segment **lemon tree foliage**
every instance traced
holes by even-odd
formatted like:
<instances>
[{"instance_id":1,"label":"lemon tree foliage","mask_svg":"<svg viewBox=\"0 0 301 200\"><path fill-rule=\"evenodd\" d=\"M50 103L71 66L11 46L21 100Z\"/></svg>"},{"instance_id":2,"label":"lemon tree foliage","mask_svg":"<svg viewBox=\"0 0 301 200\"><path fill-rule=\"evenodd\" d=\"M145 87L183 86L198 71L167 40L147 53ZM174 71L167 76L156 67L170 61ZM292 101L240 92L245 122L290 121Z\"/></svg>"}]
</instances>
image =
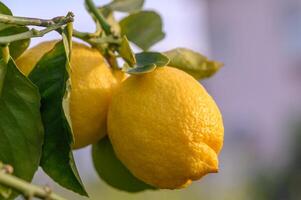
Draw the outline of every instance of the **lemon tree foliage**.
<instances>
[{"instance_id":1,"label":"lemon tree foliage","mask_svg":"<svg viewBox=\"0 0 301 200\"><path fill-rule=\"evenodd\" d=\"M149 73L155 70L157 66L154 64L148 64L140 67L130 68L126 65L125 64L124 68L126 72L127 73L131 75L137 75L147 73Z\"/></svg>"},{"instance_id":2,"label":"lemon tree foliage","mask_svg":"<svg viewBox=\"0 0 301 200\"><path fill-rule=\"evenodd\" d=\"M163 24L160 15L153 11L139 11L141 12L134 13L124 18L120 21L121 32L122 34L127 36L128 39L139 47L144 50L147 50L156 43L163 39L165 36L165 34L162 29L163 29Z\"/></svg>"},{"instance_id":3,"label":"lemon tree foliage","mask_svg":"<svg viewBox=\"0 0 301 200\"><path fill-rule=\"evenodd\" d=\"M21 40L13 42L9 45L10 53L13 59L17 59L29 46L30 42L30 39L24 39L26 40ZM16 34L25 32L29 30L27 27L14 26L10 26L0 31L0 36L4 36Z\"/></svg>"},{"instance_id":4,"label":"lemon tree foliage","mask_svg":"<svg viewBox=\"0 0 301 200\"><path fill-rule=\"evenodd\" d=\"M33 176L39 165L42 151L43 137L43 130L40 112L40 96L37 87L18 70L13 60L11 58L7 64L1 58L0 63L0 140L0 160L3 162L14 166L14 175L28 181L32 180Z\"/></svg>"},{"instance_id":5,"label":"lemon tree foliage","mask_svg":"<svg viewBox=\"0 0 301 200\"><path fill-rule=\"evenodd\" d=\"M119 49L120 56L131 66L135 65L136 63L136 59L134 54L131 48L128 40L126 36L123 36Z\"/></svg>"},{"instance_id":6,"label":"lemon tree foliage","mask_svg":"<svg viewBox=\"0 0 301 200\"><path fill-rule=\"evenodd\" d=\"M0 3L0 12L1 14L12 15L12 13L10 9L4 4L1 2ZM0 23L2 25L0 27L4 26L4 24Z\"/></svg>"},{"instance_id":7,"label":"lemon tree foliage","mask_svg":"<svg viewBox=\"0 0 301 200\"><path fill-rule=\"evenodd\" d=\"M26 40L21 40L13 42L9 45L10 53L13 59L15 59L19 57L28 47L30 43L30 39L24 39ZM25 32L29 30L27 27L23 27L10 25L0 23L0 36L7 36L11 35ZM0 4L0 14L12 15L12 13L9 8L5 6L1 1ZM0 59L1 57L3 55L0 55Z\"/></svg>"},{"instance_id":8,"label":"lemon tree foliage","mask_svg":"<svg viewBox=\"0 0 301 200\"><path fill-rule=\"evenodd\" d=\"M165 56L166 54L170 59L169 67L170 66L171 66L182 70L191 75L198 80L211 77L213 75L223 66L223 64L219 62L211 60L197 52L190 50L186 48L178 48L165 52Z\"/></svg>"},{"instance_id":9,"label":"lemon tree foliage","mask_svg":"<svg viewBox=\"0 0 301 200\"><path fill-rule=\"evenodd\" d=\"M29 77L39 88L42 97L41 104L41 112L45 133L45 139L43 147L43 152L41 160L41 165L43 169L50 177L61 185L82 195L87 195L77 171L73 157L71 146L73 142L73 138L72 133L63 109L62 103L66 90L66 82L69 78L69 77L66 67L68 61L67 56L63 42L59 42L50 52L46 53L36 65L32 72L30 73Z\"/></svg>"},{"instance_id":10,"label":"lemon tree foliage","mask_svg":"<svg viewBox=\"0 0 301 200\"><path fill-rule=\"evenodd\" d=\"M101 139L97 144L93 145L92 151L92 155L95 169L100 177L108 184L117 189L126 191L131 192L137 192L142 191L148 189L154 189L153 187L148 185L134 177L131 173L120 161L116 156L110 141L108 137L104 137L106 138Z\"/></svg>"},{"instance_id":11,"label":"lemon tree foliage","mask_svg":"<svg viewBox=\"0 0 301 200\"><path fill-rule=\"evenodd\" d=\"M5 187L0 185L0 199L4 199L2 198L6 199L10 198L12 194L12 192L11 188Z\"/></svg>"},{"instance_id":12,"label":"lemon tree foliage","mask_svg":"<svg viewBox=\"0 0 301 200\"><path fill-rule=\"evenodd\" d=\"M152 72L157 67L161 67L166 66L169 62L169 58L163 54L162 54L158 52L141 52L143 53L139 53L135 54L135 56L136 64L131 69L129 66L125 66L125 71L129 74L140 74Z\"/></svg>"},{"instance_id":13,"label":"lemon tree foliage","mask_svg":"<svg viewBox=\"0 0 301 200\"><path fill-rule=\"evenodd\" d=\"M109 25L110 23L111 27L111 28L114 33L119 34L120 34L120 28L121 30L119 23L116 19L114 15L114 12L111 10L105 7L101 7L100 9L99 7L99 10L103 15L106 19Z\"/></svg>"},{"instance_id":14,"label":"lemon tree foliage","mask_svg":"<svg viewBox=\"0 0 301 200\"><path fill-rule=\"evenodd\" d=\"M137 61L137 65L138 67L150 64L154 64L158 67L162 67L168 65L168 64L170 61L168 57L161 53L157 52L144 52L140 53L137 53L135 56Z\"/></svg>"},{"instance_id":15,"label":"lemon tree foliage","mask_svg":"<svg viewBox=\"0 0 301 200\"><path fill-rule=\"evenodd\" d=\"M0 14L10 15L11 17L12 13L11 10L4 4L0 1ZM0 30L2 30L8 27L9 25L2 23L0 23Z\"/></svg>"},{"instance_id":16,"label":"lemon tree foliage","mask_svg":"<svg viewBox=\"0 0 301 200\"><path fill-rule=\"evenodd\" d=\"M115 0L103 7L114 11L127 12L133 12L138 11L143 7L144 1L145 0Z\"/></svg>"}]
</instances>

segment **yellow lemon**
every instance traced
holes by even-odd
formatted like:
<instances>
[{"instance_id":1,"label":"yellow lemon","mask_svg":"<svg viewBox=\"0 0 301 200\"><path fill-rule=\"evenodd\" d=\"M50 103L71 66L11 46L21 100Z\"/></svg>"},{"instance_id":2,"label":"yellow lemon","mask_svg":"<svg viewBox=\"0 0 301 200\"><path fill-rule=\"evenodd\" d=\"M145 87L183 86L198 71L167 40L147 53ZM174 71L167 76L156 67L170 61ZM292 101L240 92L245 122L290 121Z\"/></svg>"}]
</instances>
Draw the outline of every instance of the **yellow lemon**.
<instances>
[{"instance_id":1,"label":"yellow lemon","mask_svg":"<svg viewBox=\"0 0 301 200\"><path fill-rule=\"evenodd\" d=\"M120 86L113 95L108 114L108 134L117 156L128 169L139 179L155 187L172 189L185 187L189 185L191 181L199 179L208 173L213 173L218 171L218 156L223 144L223 137L224 131L222 117L218 108L214 101L202 86L192 77L184 72L174 68L168 67L164 67L147 74L130 77L120 84Z\"/></svg>"},{"instance_id":2,"label":"yellow lemon","mask_svg":"<svg viewBox=\"0 0 301 200\"><path fill-rule=\"evenodd\" d=\"M112 90L118 81L115 78L105 61L102 55L96 50L82 44L77 43L73 43L71 63L71 82L72 88L70 96L70 115L75 142L73 148L80 148L96 142L104 136L106 132L106 120L108 105L111 98ZM28 75L35 65L44 54L52 49L57 41L50 41L41 43L25 52L16 62L20 70L26 75Z\"/></svg>"}]
</instances>

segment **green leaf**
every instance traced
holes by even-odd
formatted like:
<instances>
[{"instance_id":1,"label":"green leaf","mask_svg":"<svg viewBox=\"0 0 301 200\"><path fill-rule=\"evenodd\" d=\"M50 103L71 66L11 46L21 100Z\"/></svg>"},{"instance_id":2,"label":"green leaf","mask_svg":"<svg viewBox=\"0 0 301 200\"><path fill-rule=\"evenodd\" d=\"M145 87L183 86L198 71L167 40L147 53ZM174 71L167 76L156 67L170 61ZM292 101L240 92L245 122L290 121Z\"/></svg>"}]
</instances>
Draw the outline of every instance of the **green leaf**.
<instances>
[{"instance_id":1,"label":"green leaf","mask_svg":"<svg viewBox=\"0 0 301 200\"><path fill-rule=\"evenodd\" d=\"M177 68L182 70L191 75L196 79L198 80L208 78L215 74L223 65L222 63L215 61L210 60L206 57L198 53L188 49L184 48L178 48L171 50L164 53L166 55L170 58L170 61L169 66Z\"/></svg>"},{"instance_id":2,"label":"green leaf","mask_svg":"<svg viewBox=\"0 0 301 200\"><path fill-rule=\"evenodd\" d=\"M126 35L128 39L139 47L144 50L148 50L151 46L163 39L165 37L165 33L162 30L162 21L160 15L153 11L140 11L140 12L132 14L126 17L120 21L120 23L121 31L122 35Z\"/></svg>"},{"instance_id":3,"label":"green leaf","mask_svg":"<svg viewBox=\"0 0 301 200\"><path fill-rule=\"evenodd\" d=\"M0 13L3 14L8 15L12 15L12 13L10 9L4 4L0 1ZM10 26L11 25L3 24L5 23L0 23L0 30L1 30Z\"/></svg>"},{"instance_id":4,"label":"green leaf","mask_svg":"<svg viewBox=\"0 0 301 200\"><path fill-rule=\"evenodd\" d=\"M68 62L67 56L63 42L58 42L52 50L43 56L29 76L32 81L38 86L42 97L42 106L41 108L42 118L45 130L45 141L43 147L43 152L41 162L40 164L44 170L51 178L64 187L82 195L87 195L77 170L73 157L72 150L73 136L69 125L66 118L62 104L64 98L66 94L67 80L70 78L66 68L66 62Z\"/></svg>"},{"instance_id":5,"label":"green leaf","mask_svg":"<svg viewBox=\"0 0 301 200\"><path fill-rule=\"evenodd\" d=\"M92 147L92 154L94 166L98 174L106 183L115 188L126 191L131 192L137 192L142 191L148 189L155 189L151 186L150 186L133 176L130 171L126 168L116 156L112 146L108 137L105 137Z\"/></svg>"},{"instance_id":6,"label":"green leaf","mask_svg":"<svg viewBox=\"0 0 301 200\"><path fill-rule=\"evenodd\" d=\"M166 66L169 62L170 61L168 57L161 53L157 52L143 52L135 55L137 62L137 66L142 66L151 64L155 64L157 67L161 67Z\"/></svg>"},{"instance_id":7,"label":"green leaf","mask_svg":"<svg viewBox=\"0 0 301 200\"><path fill-rule=\"evenodd\" d=\"M24 51L29 47L30 43L30 39L24 39L26 40L21 40L10 43L9 47L10 51L10 53L13 59L17 59L20 55L21 56ZM3 29L0 32L0 37L3 36L7 36L22 33L30 30L26 27L18 26L10 26L10 27ZM0 54L0 58L2 57Z\"/></svg>"},{"instance_id":8,"label":"green leaf","mask_svg":"<svg viewBox=\"0 0 301 200\"><path fill-rule=\"evenodd\" d=\"M104 7L114 11L127 12L133 12L141 10L142 6L143 8L144 0L115 0Z\"/></svg>"},{"instance_id":9,"label":"green leaf","mask_svg":"<svg viewBox=\"0 0 301 200\"><path fill-rule=\"evenodd\" d=\"M3 3L0 1L0 12L1 14L12 15L12 13L10 9Z\"/></svg>"},{"instance_id":10,"label":"green leaf","mask_svg":"<svg viewBox=\"0 0 301 200\"><path fill-rule=\"evenodd\" d=\"M18 58L29 46L30 42L30 39L24 39L26 40L22 40L13 42L9 45L10 53L12 57L14 60ZM23 26L17 26L0 23L0 37L3 36L7 36L21 33L25 32L29 30L27 27ZM0 12L1 14L12 15L12 13L10 9L1 2L0 3ZM0 59L2 56L3 55L0 55Z\"/></svg>"},{"instance_id":11,"label":"green leaf","mask_svg":"<svg viewBox=\"0 0 301 200\"><path fill-rule=\"evenodd\" d=\"M0 159L3 163L8 164L14 167L14 175L27 181L31 181L35 172L38 168L42 152L43 136L43 129L40 111L40 96L38 90L35 85L20 72L11 58L6 65L1 58L0 61L0 80L2 83L2 92L0 96Z\"/></svg>"},{"instance_id":12,"label":"green leaf","mask_svg":"<svg viewBox=\"0 0 301 200\"><path fill-rule=\"evenodd\" d=\"M3 60L4 59L1 59L0 68L0 97L2 96L2 92L4 88L6 74L7 72L7 67Z\"/></svg>"},{"instance_id":13,"label":"green leaf","mask_svg":"<svg viewBox=\"0 0 301 200\"><path fill-rule=\"evenodd\" d=\"M142 67L137 67L133 68L125 67L126 68L125 72L129 74L136 75L142 74L149 73L155 70L157 66L154 64L147 64L149 65L140 66Z\"/></svg>"},{"instance_id":14,"label":"green leaf","mask_svg":"<svg viewBox=\"0 0 301 200\"><path fill-rule=\"evenodd\" d=\"M123 36L119 49L119 53L122 58L131 66L135 65L136 63L136 59L134 54L126 37L127 36Z\"/></svg>"},{"instance_id":15,"label":"green leaf","mask_svg":"<svg viewBox=\"0 0 301 200\"><path fill-rule=\"evenodd\" d=\"M136 61L136 65L132 68L127 65L124 65L123 71L127 72L126 73L135 75L147 73L154 71L156 67L161 67L166 66L169 62L169 58L163 54L162 54L158 52L143 52L141 53L135 54Z\"/></svg>"},{"instance_id":16,"label":"green leaf","mask_svg":"<svg viewBox=\"0 0 301 200\"><path fill-rule=\"evenodd\" d=\"M71 58L72 42L73 26L72 22L71 24L70 22L68 25L64 27L61 36L62 34L62 41L64 45L65 52L67 60L66 63L67 71L70 72L70 62Z\"/></svg>"},{"instance_id":17,"label":"green leaf","mask_svg":"<svg viewBox=\"0 0 301 200\"><path fill-rule=\"evenodd\" d=\"M0 185L0 199L8 199L12 194L12 189L10 188L5 187Z\"/></svg>"}]
</instances>

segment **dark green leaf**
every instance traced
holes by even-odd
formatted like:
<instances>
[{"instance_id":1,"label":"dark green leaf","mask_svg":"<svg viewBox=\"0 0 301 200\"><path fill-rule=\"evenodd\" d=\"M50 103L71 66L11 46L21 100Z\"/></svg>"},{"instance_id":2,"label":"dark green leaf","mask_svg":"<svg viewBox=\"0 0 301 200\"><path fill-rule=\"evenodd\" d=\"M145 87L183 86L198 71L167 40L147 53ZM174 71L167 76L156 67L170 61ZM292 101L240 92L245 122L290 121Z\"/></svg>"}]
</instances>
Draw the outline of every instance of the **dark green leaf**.
<instances>
[{"instance_id":1,"label":"dark green leaf","mask_svg":"<svg viewBox=\"0 0 301 200\"><path fill-rule=\"evenodd\" d=\"M144 1L145 0L114 0L114 1L105 6L105 7L111 9L109 10L124 12L133 12L138 11L143 7Z\"/></svg>"},{"instance_id":2,"label":"dark green leaf","mask_svg":"<svg viewBox=\"0 0 301 200\"><path fill-rule=\"evenodd\" d=\"M131 192L137 192L142 191L148 189L154 189L154 188L139 180L133 176L130 172L120 161L116 156L112 146L107 136L101 140L97 144L93 145L92 154L94 166L99 176L108 184L117 189L126 191Z\"/></svg>"},{"instance_id":3,"label":"dark green leaf","mask_svg":"<svg viewBox=\"0 0 301 200\"><path fill-rule=\"evenodd\" d=\"M163 54L162 54L158 52L144 52L136 54L135 53L136 61L136 65L132 68L127 65L124 65L124 71L129 74L141 74L148 73L154 71L156 67L161 67L166 66L169 62L169 58Z\"/></svg>"},{"instance_id":4,"label":"dark green leaf","mask_svg":"<svg viewBox=\"0 0 301 200\"><path fill-rule=\"evenodd\" d=\"M169 62L169 58L163 54L158 52L143 52L135 55L137 63L138 68L139 67L151 64L155 64L157 67L161 67L166 66Z\"/></svg>"},{"instance_id":5,"label":"dark green leaf","mask_svg":"<svg viewBox=\"0 0 301 200\"><path fill-rule=\"evenodd\" d=\"M170 51L163 53L166 55L170 58L170 61L169 66L177 68L182 70L186 72L191 75L198 80L211 77L213 75L224 65L221 63L216 61L208 60L208 58L198 53L188 49L182 48L177 48Z\"/></svg>"},{"instance_id":6,"label":"dark green leaf","mask_svg":"<svg viewBox=\"0 0 301 200\"><path fill-rule=\"evenodd\" d=\"M3 3L0 1L0 12L1 14L12 15L12 13L10 9Z\"/></svg>"},{"instance_id":7,"label":"dark green leaf","mask_svg":"<svg viewBox=\"0 0 301 200\"><path fill-rule=\"evenodd\" d=\"M123 36L120 46L119 51L120 56L131 66L135 65L136 63L136 59L134 54L126 37L127 36Z\"/></svg>"},{"instance_id":8,"label":"dark green leaf","mask_svg":"<svg viewBox=\"0 0 301 200\"><path fill-rule=\"evenodd\" d=\"M6 74L7 72L7 67L4 63L2 58L1 60L0 71L0 97L2 96L2 92L4 88Z\"/></svg>"},{"instance_id":9,"label":"dark green leaf","mask_svg":"<svg viewBox=\"0 0 301 200\"><path fill-rule=\"evenodd\" d=\"M38 168L42 151L43 137L43 130L40 112L40 96L37 88L33 85L31 81L24 76L17 68L13 60L9 60L8 64L4 64L3 59L0 59L0 79L2 82L2 92L0 96L0 159L3 163L12 165L14 168L14 175L27 181L31 181L35 172Z\"/></svg>"},{"instance_id":10,"label":"dark green leaf","mask_svg":"<svg viewBox=\"0 0 301 200\"><path fill-rule=\"evenodd\" d=\"M153 71L155 70L157 66L154 64L147 64L149 65L140 66L142 67L127 68L127 70L125 72L129 74L135 75L148 73Z\"/></svg>"},{"instance_id":11,"label":"dark green leaf","mask_svg":"<svg viewBox=\"0 0 301 200\"><path fill-rule=\"evenodd\" d=\"M73 142L73 136L69 125L66 118L62 104L62 102L66 94L67 80L70 78L66 68L66 63L68 60L63 42L59 42L52 50L43 56L29 76L32 81L38 86L42 97L42 106L41 108L42 118L45 130L45 141L43 147L43 152L41 161L41 165L45 172L54 180L66 188L83 195L87 195L77 171L73 157L71 146Z\"/></svg>"},{"instance_id":12,"label":"dark green leaf","mask_svg":"<svg viewBox=\"0 0 301 200\"><path fill-rule=\"evenodd\" d=\"M10 51L10 53L13 59L16 59L28 48L30 43L30 39L24 39L26 40L21 40L10 43L9 47ZM29 30L27 27L17 26L11 26L9 27L4 29L0 31L0 37L3 36L7 36L16 34L25 32ZM1 55L0 58L2 57Z\"/></svg>"},{"instance_id":13,"label":"dark green leaf","mask_svg":"<svg viewBox=\"0 0 301 200\"><path fill-rule=\"evenodd\" d=\"M153 11L140 11L140 12L132 14L126 17L120 21L121 32L124 36L125 34L129 40L134 43L139 47L144 50L148 50L151 46L163 39L165 35L162 30L162 21L160 15Z\"/></svg>"}]
</instances>

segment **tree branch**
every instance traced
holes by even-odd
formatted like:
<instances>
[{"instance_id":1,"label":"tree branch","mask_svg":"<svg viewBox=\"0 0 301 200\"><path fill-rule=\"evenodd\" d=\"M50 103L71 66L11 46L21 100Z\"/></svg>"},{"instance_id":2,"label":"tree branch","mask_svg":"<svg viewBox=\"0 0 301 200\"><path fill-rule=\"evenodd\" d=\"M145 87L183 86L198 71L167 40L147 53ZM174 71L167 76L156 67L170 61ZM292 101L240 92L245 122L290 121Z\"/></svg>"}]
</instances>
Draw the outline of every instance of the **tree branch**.
<instances>
[{"instance_id":1,"label":"tree branch","mask_svg":"<svg viewBox=\"0 0 301 200\"><path fill-rule=\"evenodd\" d=\"M13 35L5 36L1 36L0 39L0 44L7 44L15 41L32 38L35 37L41 37L50 32L54 30L56 30L60 28L68 23L73 22L74 18L74 17L73 13L69 12L65 17L58 17L51 19L53 20L48 20L29 18L25 18L9 16L0 14L0 22L8 24L23 25L31 25L42 26L46 26L47 28L40 30L32 29L26 32Z\"/></svg>"},{"instance_id":2,"label":"tree branch","mask_svg":"<svg viewBox=\"0 0 301 200\"><path fill-rule=\"evenodd\" d=\"M11 188L23 194L25 198L36 197L41 199L54 200L66 200L66 199L56 194L51 192L50 188L46 187L42 188L38 186L34 185L31 184L25 181L10 174L11 172L12 174L12 167L7 165L5 165L0 171L0 184L9 188ZM8 169L10 170L5 170Z\"/></svg>"},{"instance_id":3,"label":"tree branch","mask_svg":"<svg viewBox=\"0 0 301 200\"><path fill-rule=\"evenodd\" d=\"M57 25L59 24L52 26L47 28L40 31L35 29L32 29L26 32L13 35L7 36L1 36L0 39L0 44L5 44L20 40L22 40L37 37L41 37L48 33L61 27L63 25Z\"/></svg>"},{"instance_id":4,"label":"tree branch","mask_svg":"<svg viewBox=\"0 0 301 200\"><path fill-rule=\"evenodd\" d=\"M56 24L66 24L74 21L74 14L71 12L69 12L66 16L62 16L56 17L52 19L45 19L31 18L23 17L13 16L2 14L0 14L0 22L6 24L11 24L16 25L27 26L31 25L34 26L38 26L47 27L52 26Z\"/></svg>"},{"instance_id":5,"label":"tree branch","mask_svg":"<svg viewBox=\"0 0 301 200\"><path fill-rule=\"evenodd\" d=\"M100 36L101 32L102 31L98 31L94 33L85 32L81 32L77 30L73 29L73 36L83 40L85 39L96 38Z\"/></svg>"}]
</instances>

